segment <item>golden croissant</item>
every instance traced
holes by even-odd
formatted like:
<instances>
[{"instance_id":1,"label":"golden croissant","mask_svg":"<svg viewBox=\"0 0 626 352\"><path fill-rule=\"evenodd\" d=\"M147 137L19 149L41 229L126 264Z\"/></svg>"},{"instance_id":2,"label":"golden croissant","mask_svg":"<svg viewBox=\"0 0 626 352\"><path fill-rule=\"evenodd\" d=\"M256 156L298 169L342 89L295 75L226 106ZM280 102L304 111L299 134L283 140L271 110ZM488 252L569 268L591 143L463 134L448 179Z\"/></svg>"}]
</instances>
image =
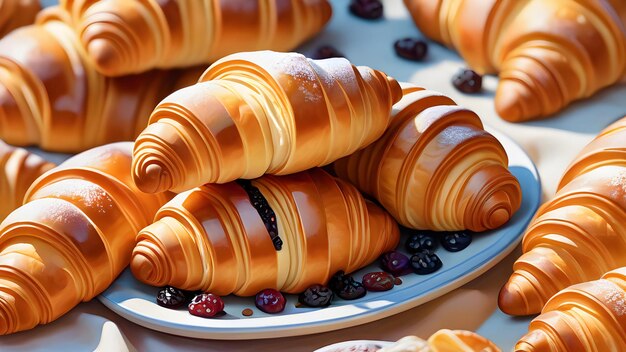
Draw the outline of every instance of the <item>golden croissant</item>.
<instances>
[{"instance_id":1,"label":"golden croissant","mask_svg":"<svg viewBox=\"0 0 626 352\"><path fill-rule=\"evenodd\" d=\"M330 18L332 12L331 5L325 0L292 0L288 1L270 0L180 0L163 1L153 0L116 0L102 1L80 0L61 0L61 6L70 13L73 28L80 37L81 42L100 72L108 76L115 76L142 72L152 68L169 68L211 63L222 57L236 52L269 49L279 51L289 51L321 31Z\"/></svg>"},{"instance_id":2,"label":"golden croissant","mask_svg":"<svg viewBox=\"0 0 626 352\"><path fill-rule=\"evenodd\" d=\"M53 163L47 161L35 154L33 154L22 148L16 148L8 145L0 140L0 221L4 219L7 215L22 204L25 194L32 183L41 175L55 166Z\"/></svg>"},{"instance_id":3,"label":"golden croissant","mask_svg":"<svg viewBox=\"0 0 626 352\"><path fill-rule=\"evenodd\" d=\"M415 336L407 336L402 338L391 345L378 350L378 352L500 352L501 350L491 341L473 332L464 330L455 330L441 329L436 332L426 340L420 338ZM354 351L359 350L355 347Z\"/></svg>"},{"instance_id":4,"label":"golden croissant","mask_svg":"<svg viewBox=\"0 0 626 352\"><path fill-rule=\"evenodd\" d=\"M355 67L345 59L310 60L300 54L263 51L234 54L221 59L209 68L197 84L177 91L166 98L156 107L150 118L148 127L136 139L133 161L133 179L141 190L148 192L171 190L179 192L208 183L223 183L242 178L251 179L266 174L288 174L328 164L371 143L381 136L389 123L391 107L401 96L401 88L397 82L383 73L367 67Z\"/></svg>"},{"instance_id":5,"label":"golden croissant","mask_svg":"<svg viewBox=\"0 0 626 352\"><path fill-rule=\"evenodd\" d=\"M40 0L0 0L0 38L2 37L14 29L23 26L28 25L33 23L37 14L41 10Z\"/></svg>"},{"instance_id":6,"label":"golden croissant","mask_svg":"<svg viewBox=\"0 0 626 352\"><path fill-rule=\"evenodd\" d=\"M504 312L515 315L524 315L538 313L548 299L560 290L573 284L598 279L607 271L626 265L626 225L624 221L626 215L626 117L610 126L584 148L562 177L555 198L542 206L523 237L522 246L523 254L514 264L514 272L500 292L499 305Z\"/></svg>"},{"instance_id":7,"label":"golden croissant","mask_svg":"<svg viewBox=\"0 0 626 352\"><path fill-rule=\"evenodd\" d=\"M364 199L354 187L317 168L285 176L268 175L252 181L241 181L222 184L208 184L180 194L160 209L153 224L139 232L131 261L131 270L138 280L153 286L171 285L182 289L207 291L220 295L233 294L250 297L263 289L271 288L290 293L303 292L309 285L326 283L332 275L341 270L349 273L371 263L383 253L396 247L399 240L399 227L388 214L372 203Z\"/></svg>"},{"instance_id":8,"label":"golden croissant","mask_svg":"<svg viewBox=\"0 0 626 352\"><path fill-rule=\"evenodd\" d=\"M97 73L80 46L77 37L62 20L65 14L57 9L46 9L38 18L38 24L17 29L0 41L0 138L11 144L20 146L37 145L46 150L62 152L77 152L115 141L132 140L145 128L150 112L159 100L176 89L197 79L201 73L197 68L186 71L155 71L139 75L116 78L107 78Z\"/></svg>"},{"instance_id":9,"label":"golden croissant","mask_svg":"<svg viewBox=\"0 0 626 352\"><path fill-rule=\"evenodd\" d=\"M473 231L482 231L496 228L507 222L521 204L521 189L518 181L508 170L508 159L504 149L497 139L484 130L480 119L473 111L457 106L449 97L405 83L403 87L404 96L393 108L391 125L380 139L363 149L334 163L333 167L339 177L348 180L361 190L377 199L386 210L390 212L399 223L406 227L440 231L469 229Z\"/></svg>"},{"instance_id":10,"label":"golden croissant","mask_svg":"<svg viewBox=\"0 0 626 352\"><path fill-rule=\"evenodd\" d=\"M166 194L146 194L137 190L130 178L131 152L132 144L127 142L107 145L92 149L74 157L40 177L30 188L25 199L25 204L11 213L0 225L0 334L7 334L32 328L55 320L80 302L90 300L108 287L129 262L136 234L151 222L156 212L169 198Z\"/></svg>"},{"instance_id":11,"label":"golden croissant","mask_svg":"<svg viewBox=\"0 0 626 352\"><path fill-rule=\"evenodd\" d=\"M560 291L547 302L541 314L530 323L529 332L515 345L515 351L522 352L549 352L572 351L602 352L615 351L626 351L626 268L622 267L607 273L599 280L577 284Z\"/></svg>"},{"instance_id":12,"label":"golden croissant","mask_svg":"<svg viewBox=\"0 0 626 352\"><path fill-rule=\"evenodd\" d=\"M404 0L416 24L426 36L455 48L471 68L481 73L499 73L500 79L495 98L496 109L500 116L509 121L522 121L544 117L558 112L575 100L589 97L601 89L616 83L626 76L626 0L503 0L499 1L471 0Z\"/></svg>"}]
</instances>

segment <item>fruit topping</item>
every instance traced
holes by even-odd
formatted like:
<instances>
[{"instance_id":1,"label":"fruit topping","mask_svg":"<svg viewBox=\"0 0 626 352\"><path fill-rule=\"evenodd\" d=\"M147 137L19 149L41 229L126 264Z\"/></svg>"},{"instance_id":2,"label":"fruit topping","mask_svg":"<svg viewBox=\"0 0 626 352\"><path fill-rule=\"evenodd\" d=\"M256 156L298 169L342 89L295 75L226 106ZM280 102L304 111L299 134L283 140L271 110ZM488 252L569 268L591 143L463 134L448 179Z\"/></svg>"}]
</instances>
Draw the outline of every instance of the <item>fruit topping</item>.
<instances>
[{"instance_id":1,"label":"fruit topping","mask_svg":"<svg viewBox=\"0 0 626 352\"><path fill-rule=\"evenodd\" d=\"M395 276L400 276L408 274L412 272L410 265L410 261L408 257L400 252L395 251L391 251L383 254L380 258L380 265L383 270L390 273Z\"/></svg>"},{"instance_id":2,"label":"fruit topping","mask_svg":"<svg viewBox=\"0 0 626 352\"><path fill-rule=\"evenodd\" d=\"M426 42L422 40L413 38L406 38L398 40L394 43L394 49L397 55L405 59L413 61L422 61L425 57L428 51L428 46Z\"/></svg>"},{"instance_id":3,"label":"fruit topping","mask_svg":"<svg viewBox=\"0 0 626 352\"><path fill-rule=\"evenodd\" d=\"M391 274L384 272L372 272L364 275L362 281L365 288L369 291L388 291L394 287L394 278Z\"/></svg>"},{"instance_id":4,"label":"fruit topping","mask_svg":"<svg viewBox=\"0 0 626 352\"><path fill-rule=\"evenodd\" d=\"M348 300L352 300L360 298L364 296L367 292L364 286L359 282L355 281L353 277L345 274L343 271L340 271L331 277L328 285L331 290L338 296L343 299Z\"/></svg>"},{"instance_id":5,"label":"fruit topping","mask_svg":"<svg viewBox=\"0 0 626 352\"><path fill-rule=\"evenodd\" d=\"M472 236L469 232L465 231L446 232L441 238L441 243L444 249L451 252L457 252L462 250L466 248L471 244L472 240Z\"/></svg>"},{"instance_id":6,"label":"fruit topping","mask_svg":"<svg viewBox=\"0 0 626 352\"><path fill-rule=\"evenodd\" d=\"M277 225L276 215L268 203L266 199L257 187L253 186L250 180L237 180L238 183L247 193L251 203L260 216L273 243L276 250L281 250L283 242L279 236Z\"/></svg>"},{"instance_id":7,"label":"fruit topping","mask_svg":"<svg viewBox=\"0 0 626 352\"><path fill-rule=\"evenodd\" d=\"M408 252L414 254L418 252L425 251L432 251L436 249L437 245L437 241L435 237L433 232L429 231L420 231L417 233L413 234L408 237L405 243L405 247Z\"/></svg>"},{"instance_id":8,"label":"fruit topping","mask_svg":"<svg viewBox=\"0 0 626 352\"><path fill-rule=\"evenodd\" d=\"M482 89L482 76L473 71L468 69L464 69L454 76L452 82L455 87L460 91L466 93L479 93Z\"/></svg>"},{"instance_id":9,"label":"fruit topping","mask_svg":"<svg viewBox=\"0 0 626 352\"><path fill-rule=\"evenodd\" d=\"M257 308L266 313L275 314L283 311L286 305L286 301L282 293L274 289L265 289L256 294L255 300L255 304Z\"/></svg>"},{"instance_id":10,"label":"fruit topping","mask_svg":"<svg viewBox=\"0 0 626 352\"><path fill-rule=\"evenodd\" d=\"M224 307L224 303L222 299L218 296L211 293L201 293L203 294L196 295L188 305L188 309L189 313L196 316L203 317L207 318L212 317L219 313L223 311Z\"/></svg>"},{"instance_id":11,"label":"fruit topping","mask_svg":"<svg viewBox=\"0 0 626 352\"><path fill-rule=\"evenodd\" d=\"M334 295L331 289L323 285L315 284L310 286L304 291L299 295L299 302L307 306L312 307L321 307L328 306L331 302L334 296Z\"/></svg>"},{"instance_id":12,"label":"fruit topping","mask_svg":"<svg viewBox=\"0 0 626 352\"><path fill-rule=\"evenodd\" d=\"M359 17L365 19L378 19L382 17L383 13L383 5L380 0L351 0L349 7L350 12Z\"/></svg>"},{"instance_id":13,"label":"fruit topping","mask_svg":"<svg viewBox=\"0 0 626 352\"><path fill-rule=\"evenodd\" d=\"M175 308L180 307L186 304L190 301L191 297L189 292L171 286L167 286L160 289L157 294L156 299L157 304L163 307L170 308Z\"/></svg>"},{"instance_id":14,"label":"fruit topping","mask_svg":"<svg viewBox=\"0 0 626 352\"><path fill-rule=\"evenodd\" d=\"M439 257L435 253L428 251L423 252L419 252L411 257L411 265L415 273L420 275L424 275L432 273L438 270L442 267L442 263Z\"/></svg>"}]
</instances>

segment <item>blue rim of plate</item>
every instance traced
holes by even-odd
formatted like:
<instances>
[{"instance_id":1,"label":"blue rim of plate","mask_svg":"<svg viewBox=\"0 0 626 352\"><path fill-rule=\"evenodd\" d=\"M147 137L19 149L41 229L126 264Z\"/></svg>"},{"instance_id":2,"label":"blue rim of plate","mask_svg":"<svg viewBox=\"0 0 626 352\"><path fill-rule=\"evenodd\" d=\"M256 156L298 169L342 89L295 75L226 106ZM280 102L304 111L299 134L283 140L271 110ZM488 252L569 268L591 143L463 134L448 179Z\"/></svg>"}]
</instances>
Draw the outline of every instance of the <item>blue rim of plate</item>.
<instances>
[{"instance_id":1,"label":"blue rim of plate","mask_svg":"<svg viewBox=\"0 0 626 352\"><path fill-rule=\"evenodd\" d=\"M518 178L522 187L522 206L509 222L499 229L481 234L476 234L472 245L462 252L450 254L440 250L444 267L433 274L422 276L412 274L402 277L404 283L389 291L368 293L365 297L352 301L335 301L327 308L296 308L297 296L287 295L287 307L284 312L274 315L264 314L254 307L253 298L225 297L227 317L218 319L204 319L190 315L186 310L172 310L158 306L154 301L157 288L144 285L135 280L128 269L103 293L97 298L106 306L121 316L139 325L155 330L185 337L230 340L273 338L324 332L363 324L396 314L432 300L461 286L482 274L512 252L521 240L523 233L536 211L541 201L541 187L538 173L535 166L521 147L507 136L487 127L489 131L502 143L509 156L511 172ZM373 264L356 272L355 277L367 272L380 270ZM245 318L241 313L242 308L251 308L255 314ZM476 246L483 248L475 253ZM446 265L450 261L458 263Z\"/></svg>"}]
</instances>

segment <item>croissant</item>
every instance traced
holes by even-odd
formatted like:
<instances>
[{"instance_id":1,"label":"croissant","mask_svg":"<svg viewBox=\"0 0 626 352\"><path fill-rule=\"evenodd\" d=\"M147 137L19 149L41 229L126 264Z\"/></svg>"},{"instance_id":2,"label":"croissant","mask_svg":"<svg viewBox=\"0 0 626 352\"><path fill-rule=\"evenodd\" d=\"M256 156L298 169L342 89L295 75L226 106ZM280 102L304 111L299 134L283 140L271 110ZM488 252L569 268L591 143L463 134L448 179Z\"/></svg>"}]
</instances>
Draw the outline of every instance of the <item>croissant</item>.
<instances>
[{"instance_id":1,"label":"croissant","mask_svg":"<svg viewBox=\"0 0 626 352\"><path fill-rule=\"evenodd\" d=\"M0 0L0 38L2 37L14 29L23 26L28 25L33 23L37 14L41 10L40 0Z\"/></svg>"},{"instance_id":2,"label":"croissant","mask_svg":"<svg viewBox=\"0 0 626 352\"><path fill-rule=\"evenodd\" d=\"M559 292L548 301L541 314L530 323L529 333L522 337L515 347L515 351L523 352L554 351L586 351L591 352L626 351L626 268L622 267L607 273L599 280L574 285Z\"/></svg>"},{"instance_id":3,"label":"croissant","mask_svg":"<svg viewBox=\"0 0 626 352\"><path fill-rule=\"evenodd\" d=\"M116 78L107 78L97 73L80 46L78 40L68 26L61 21L64 13L56 9L46 9L38 18L38 24L17 29L0 41L0 138L11 144L20 146L37 145L46 150L61 152L76 152L114 141L133 140L146 125L149 114L158 101L184 84L192 84L190 77L197 79L201 73L197 68L184 71L155 71L139 75Z\"/></svg>"},{"instance_id":4,"label":"croissant","mask_svg":"<svg viewBox=\"0 0 626 352\"><path fill-rule=\"evenodd\" d=\"M626 2L622 0L588 0L582 1L560 0L404 0L416 24L426 36L455 48L473 69L481 73L499 73L500 79L495 98L496 111L507 121L521 121L539 118L558 112L575 100L588 97L599 90L617 82L626 75Z\"/></svg>"},{"instance_id":5,"label":"croissant","mask_svg":"<svg viewBox=\"0 0 626 352\"><path fill-rule=\"evenodd\" d=\"M479 117L473 112L458 106L449 97L409 84L403 84L403 98L393 106L391 125L382 137L367 147L334 163L333 168L339 177L349 181L363 192L374 197L401 224L406 227L440 231L469 229L473 231L482 231L496 228L507 222L520 206L521 194L519 182L508 170L508 158L502 146L495 137L485 131Z\"/></svg>"},{"instance_id":6,"label":"croissant","mask_svg":"<svg viewBox=\"0 0 626 352\"><path fill-rule=\"evenodd\" d=\"M542 206L522 239L523 254L513 265L514 272L500 292L499 305L504 312L515 315L524 315L538 313L549 298L565 287L578 283L597 279L607 271L626 265L626 223L626 162L626 117L610 126L584 148L562 177L555 198Z\"/></svg>"},{"instance_id":7,"label":"croissant","mask_svg":"<svg viewBox=\"0 0 626 352\"><path fill-rule=\"evenodd\" d=\"M9 213L21 205L25 195L30 185L42 174L54 167L54 164L47 161L35 154L33 154L22 148L15 148L0 141L0 220L4 219Z\"/></svg>"},{"instance_id":8,"label":"croissant","mask_svg":"<svg viewBox=\"0 0 626 352\"><path fill-rule=\"evenodd\" d=\"M211 63L222 57L235 52L268 49L279 51L289 51L321 31L332 15L331 5L325 0L293 0L289 1L269 0L175 0L169 1L147 0L115 0L103 1L81 0L61 0L61 6L70 13L72 26L80 38L82 45L92 58L99 71L109 77L142 72L152 68L169 68Z\"/></svg>"},{"instance_id":9,"label":"croissant","mask_svg":"<svg viewBox=\"0 0 626 352\"><path fill-rule=\"evenodd\" d=\"M436 332L426 340L421 339L415 336L407 336L402 338L393 344L377 351L379 352L500 352L501 350L491 341L473 332L464 330L455 330L441 329ZM359 351L358 348L351 349L347 347L346 352L351 351Z\"/></svg>"},{"instance_id":10,"label":"croissant","mask_svg":"<svg viewBox=\"0 0 626 352\"><path fill-rule=\"evenodd\" d=\"M234 54L226 57L209 67L197 84L181 89L164 99L155 109L150 118L148 127L136 139L133 162L133 179L144 193L171 190L179 192L208 183L223 183L242 178L251 179L266 174L288 174L328 164L369 144L381 136L388 125L391 106L401 98L401 88L397 82L383 73L367 67L355 67L345 59L310 60L299 54L263 51Z\"/></svg>"},{"instance_id":11,"label":"croissant","mask_svg":"<svg viewBox=\"0 0 626 352\"><path fill-rule=\"evenodd\" d=\"M139 280L153 286L171 285L182 289L207 291L220 295L234 294L242 296L251 296L263 289L271 288L290 293L300 293L313 284L327 282L332 275L341 270L349 273L368 264L385 252L395 248L399 240L399 227L388 214L372 203L365 200L354 187L343 181L334 178L321 169L312 169L300 173L284 176L267 175L256 180L206 185L181 193L158 211L154 223L139 233L130 266L133 274Z\"/></svg>"},{"instance_id":12,"label":"croissant","mask_svg":"<svg viewBox=\"0 0 626 352\"><path fill-rule=\"evenodd\" d=\"M106 145L92 149L74 157L40 177L30 188L25 199L25 204L14 211L0 225L0 334L7 334L28 329L55 320L80 302L89 300L107 288L129 262L136 234L150 223L159 207L169 200L168 194L146 194L138 191L130 179L131 142Z\"/></svg>"}]
</instances>

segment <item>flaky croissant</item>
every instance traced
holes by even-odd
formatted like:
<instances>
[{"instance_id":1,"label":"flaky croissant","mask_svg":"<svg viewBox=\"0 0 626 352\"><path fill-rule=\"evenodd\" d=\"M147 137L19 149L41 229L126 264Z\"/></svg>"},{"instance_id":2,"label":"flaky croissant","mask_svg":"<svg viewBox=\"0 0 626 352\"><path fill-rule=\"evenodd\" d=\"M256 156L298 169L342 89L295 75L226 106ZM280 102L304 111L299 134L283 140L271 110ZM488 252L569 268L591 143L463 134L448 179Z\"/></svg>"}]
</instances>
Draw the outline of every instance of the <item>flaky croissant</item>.
<instances>
[{"instance_id":1,"label":"flaky croissant","mask_svg":"<svg viewBox=\"0 0 626 352\"><path fill-rule=\"evenodd\" d=\"M197 84L182 89L170 95L155 108L147 127L136 140L133 161L133 178L140 189L146 192L156 192L170 189L179 192L207 183L224 183L240 178L252 179L265 174L288 174L328 164L369 144L382 135L389 122L391 107L401 96L401 88L397 82L383 73L367 67L355 67L345 59L310 60L299 54L263 51L234 54L221 59L210 67Z\"/></svg>"},{"instance_id":2,"label":"flaky croissant","mask_svg":"<svg viewBox=\"0 0 626 352\"><path fill-rule=\"evenodd\" d=\"M142 72L152 68L169 68L211 63L222 57L236 52L269 49L279 51L289 51L319 32L331 17L331 5L325 0L173 0L169 1L147 0L114 0L102 1L80 0L61 0L61 6L71 14L72 24L82 43L101 73L111 76Z\"/></svg>"},{"instance_id":3,"label":"flaky croissant","mask_svg":"<svg viewBox=\"0 0 626 352\"><path fill-rule=\"evenodd\" d=\"M601 89L617 82L626 75L626 4L624 0L588 0L582 1L560 0L404 0L417 25L423 33L433 39L455 48L474 70L483 73L499 72L500 80L495 99L496 109L500 116L509 121L520 121L544 117L559 111L575 100L588 97Z\"/></svg>"},{"instance_id":4,"label":"flaky croissant","mask_svg":"<svg viewBox=\"0 0 626 352\"><path fill-rule=\"evenodd\" d=\"M0 38L16 28L34 23L36 15L41 10L40 0L0 0Z\"/></svg>"},{"instance_id":5,"label":"flaky croissant","mask_svg":"<svg viewBox=\"0 0 626 352\"><path fill-rule=\"evenodd\" d=\"M25 199L25 204L14 211L0 224L0 334L7 334L28 329L55 320L80 302L89 300L107 288L129 262L136 234L151 222L156 212L170 197L165 194L146 194L137 190L130 178L131 152L132 144L127 142L107 145L89 150L72 158L43 175L31 186Z\"/></svg>"},{"instance_id":6,"label":"flaky croissant","mask_svg":"<svg viewBox=\"0 0 626 352\"><path fill-rule=\"evenodd\" d=\"M497 228L509 220L521 204L521 189L518 181L508 170L508 158L502 146L495 137L485 131L479 117L473 112L458 106L449 97L408 84L403 84L403 97L393 108L391 125L382 137L367 147L334 163L333 167L338 176L349 181L362 191L376 198L397 221L406 227L439 231L468 229L478 231Z\"/></svg>"},{"instance_id":7,"label":"flaky croissant","mask_svg":"<svg viewBox=\"0 0 626 352\"><path fill-rule=\"evenodd\" d=\"M576 284L561 291L551 298L544 307L542 313L531 322L529 328L529 333L522 337L515 347L515 351L522 352L549 352L572 351L600 352L615 351L626 351L626 268L622 267L607 273L599 280Z\"/></svg>"},{"instance_id":8,"label":"flaky croissant","mask_svg":"<svg viewBox=\"0 0 626 352\"><path fill-rule=\"evenodd\" d=\"M584 148L563 176L554 199L542 205L523 238L523 254L514 264L514 272L500 292L499 305L504 312L515 315L524 315L538 313L549 298L560 290L573 284L597 279L607 271L626 265L626 225L624 221L626 215L626 117L610 126Z\"/></svg>"},{"instance_id":9,"label":"flaky croissant","mask_svg":"<svg viewBox=\"0 0 626 352\"><path fill-rule=\"evenodd\" d=\"M399 240L398 226L388 214L372 203L365 200L354 187L317 168L286 176L267 175L253 181L238 181L243 183L209 184L180 194L158 211L155 222L139 233L131 262L131 270L138 280L154 286L170 285L183 289L208 291L219 295L234 294L244 296L254 295L262 289L271 288L290 293L302 293L309 285L327 282L332 275L341 270L349 273L368 264L385 252L395 248Z\"/></svg>"},{"instance_id":10,"label":"flaky croissant","mask_svg":"<svg viewBox=\"0 0 626 352\"><path fill-rule=\"evenodd\" d=\"M17 29L0 41L0 138L11 144L20 146L37 145L46 150L62 152L76 152L115 141L132 140L145 128L151 110L163 97L186 84L190 84L202 74L198 68L185 71L155 71L139 75L116 78L107 78L97 73L80 46L78 40L68 26L59 20L65 14L57 9L46 9L38 18L38 24Z\"/></svg>"},{"instance_id":11,"label":"flaky croissant","mask_svg":"<svg viewBox=\"0 0 626 352\"><path fill-rule=\"evenodd\" d=\"M7 215L22 204L25 194L32 183L41 175L55 166L53 163L47 161L35 154L33 154L22 148L16 148L8 145L0 140L0 221L4 219Z\"/></svg>"}]
</instances>

